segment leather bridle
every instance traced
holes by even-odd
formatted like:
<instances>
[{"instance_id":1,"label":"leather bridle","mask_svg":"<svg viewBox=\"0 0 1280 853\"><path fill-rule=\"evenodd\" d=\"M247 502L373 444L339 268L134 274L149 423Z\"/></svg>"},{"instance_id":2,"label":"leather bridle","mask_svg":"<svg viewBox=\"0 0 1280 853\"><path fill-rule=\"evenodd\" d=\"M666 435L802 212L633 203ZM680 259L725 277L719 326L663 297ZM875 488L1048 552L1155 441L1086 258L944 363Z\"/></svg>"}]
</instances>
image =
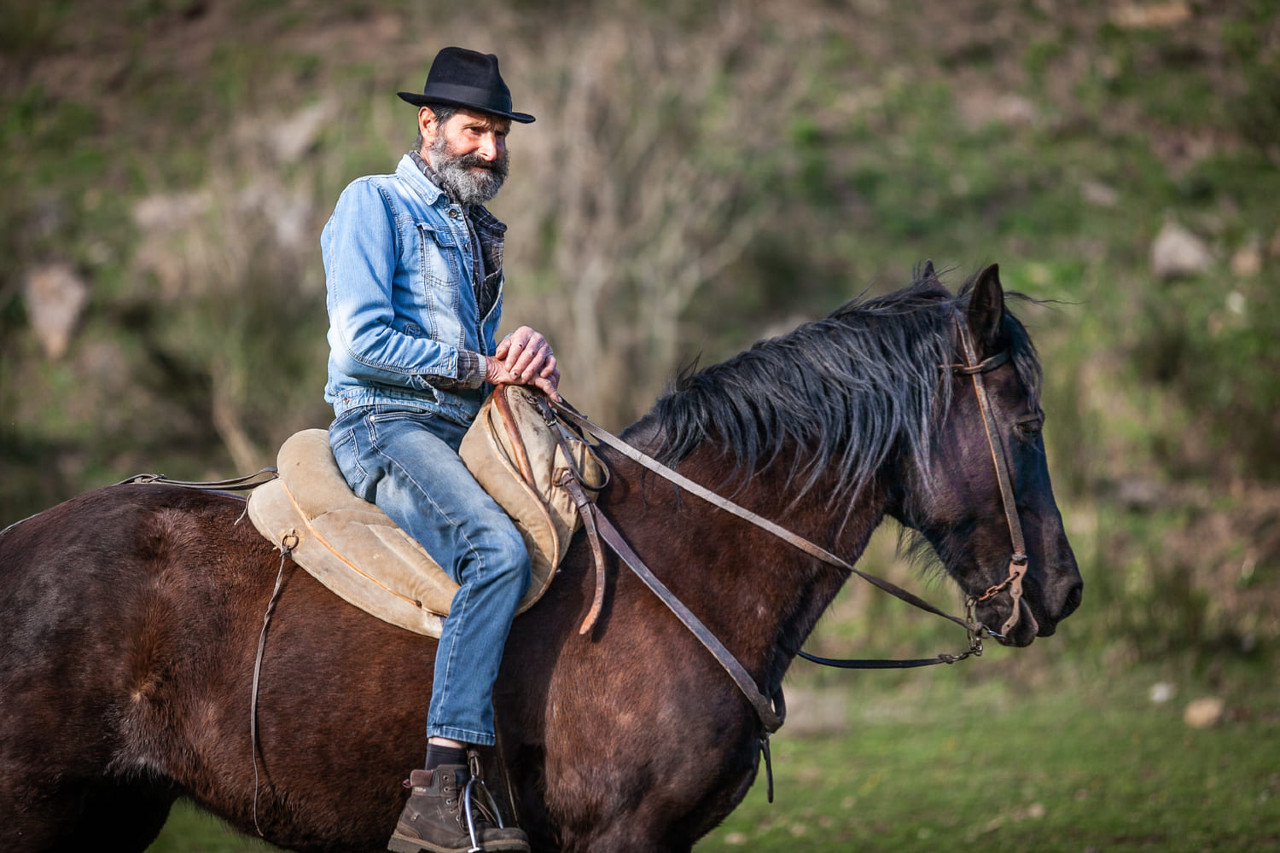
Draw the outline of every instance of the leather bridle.
<instances>
[{"instance_id":1,"label":"leather bridle","mask_svg":"<svg viewBox=\"0 0 1280 853\"><path fill-rule=\"evenodd\" d=\"M560 419L595 438L627 458L716 507L753 524L824 563L856 576L916 607L953 622L967 630L969 649L959 654L940 654L932 658L908 660L840 660L817 657L798 649L799 656L820 664L845 668L899 668L951 663L982 654L982 635L1004 639L1019 621L1022 581L1029 566L1002 441L993 415L983 376L1010 360L1007 350L979 361L964 319L957 310L956 323L966 363L938 366L954 375L972 377L997 477L1013 547L1007 578L980 594L967 596L965 619L947 613L894 583L862 571L837 555L683 476L590 421L568 403L536 395L549 426L560 435ZM596 561L597 575L595 600L579 631L582 635L592 630L603 606L605 584L602 539L680 620L721 664L753 707L766 733L778 730L786 714L780 686L765 695L745 668L705 625L657 579L585 491L575 470L567 470L561 480L577 501ZM998 634L974 619L975 606L1008 590L1014 609ZM767 756L767 739L762 747Z\"/></svg>"},{"instance_id":2,"label":"leather bridle","mask_svg":"<svg viewBox=\"0 0 1280 853\"><path fill-rule=\"evenodd\" d=\"M1008 349L979 362L967 325L957 309L956 325L966 361L965 365L947 365L953 375L969 375L972 379L999 487L1005 516L1010 535L1012 550L1006 578L1000 583L990 587L979 596L968 596L966 608L970 618L977 604L989 600L1007 589L1011 599L1011 613L1001 627L999 638L1007 637L1020 620L1023 579L1028 569L1028 559L1003 441L993 414L983 375L1005 363L1009 358Z\"/></svg>"}]
</instances>

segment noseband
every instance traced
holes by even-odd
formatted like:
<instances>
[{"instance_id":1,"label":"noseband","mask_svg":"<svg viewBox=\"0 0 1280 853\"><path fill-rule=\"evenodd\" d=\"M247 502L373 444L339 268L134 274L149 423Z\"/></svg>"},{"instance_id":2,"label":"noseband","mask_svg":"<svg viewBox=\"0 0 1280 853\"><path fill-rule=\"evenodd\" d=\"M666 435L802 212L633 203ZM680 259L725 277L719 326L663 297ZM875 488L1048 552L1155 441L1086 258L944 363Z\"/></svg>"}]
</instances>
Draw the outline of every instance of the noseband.
<instances>
[{"instance_id":1,"label":"noseband","mask_svg":"<svg viewBox=\"0 0 1280 853\"><path fill-rule=\"evenodd\" d=\"M966 323L957 308L956 324L966 363L962 364L943 365L955 376L971 376L981 413L984 428L996 473L1005 515L1011 539L1012 550L1007 577L978 596L969 595L966 600L967 616L972 623L977 604L991 599L1007 589L1011 600L1011 613L996 636L1007 637L1020 620L1022 582L1028 568L1028 561L1023 534L1017 510L1003 442L991 410L991 406L983 375L1007 362L1009 358L1008 349L979 361Z\"/></svg>"}]
</instances>

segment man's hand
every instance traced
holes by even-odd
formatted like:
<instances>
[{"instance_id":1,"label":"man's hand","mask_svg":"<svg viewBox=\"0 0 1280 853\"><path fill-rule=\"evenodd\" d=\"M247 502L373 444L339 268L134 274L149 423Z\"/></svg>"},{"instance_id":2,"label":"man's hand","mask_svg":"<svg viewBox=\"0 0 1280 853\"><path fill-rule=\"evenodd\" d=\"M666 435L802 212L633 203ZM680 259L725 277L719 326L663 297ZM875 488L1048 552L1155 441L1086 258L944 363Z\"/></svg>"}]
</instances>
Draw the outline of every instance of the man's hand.
<instances>
[{"instance_id":1,"label":"man's hand","mask_svg":"<svg viewBox=\"0 0 1280 853\"><path fill-rule=\"evenodd\" d=\"M522 326L499 343L493 356L485 359L486 381L492 384L532 385L542 390L554 399L560 400L557 390L560 377L553 351L543 335L526 326Z\"/></svg>"}]
</instances>

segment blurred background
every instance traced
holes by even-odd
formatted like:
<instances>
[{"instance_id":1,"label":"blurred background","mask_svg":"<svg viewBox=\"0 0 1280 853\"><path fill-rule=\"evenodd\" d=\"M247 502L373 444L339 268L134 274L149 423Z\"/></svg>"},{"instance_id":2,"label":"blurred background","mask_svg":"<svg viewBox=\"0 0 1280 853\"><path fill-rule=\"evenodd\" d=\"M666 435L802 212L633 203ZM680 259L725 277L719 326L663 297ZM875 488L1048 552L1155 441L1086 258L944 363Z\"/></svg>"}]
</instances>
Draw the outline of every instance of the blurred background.
<instances>
[{"instance_id":1,"label":"blurred background","mask_svg":"<svg viewBox=\"0 0 1280 853\"><path fill-rule=\"evenodd\" d=\"M435 51L452 43L498 53L516 105L539 120L513 129L511 179L491 208L508 224L505 330L524 323L546 331L561 359L566 397L607 427L621 428L644 412L683 364L717 361L858 296L908 285L914 264L930 257L954 288L986 263L999 262L1004 285L1052 304L1021 309L1045 361L1046 438L1056 490L1086 582L1085 606L1051 639L940 675L867 677L794 672L798 719L816 720L817 738L841 738L879 713L868 689L902 706L935 707L939 678L1003 698L1054 689L1099 702L1080 707L1163 714L1177 728L1197 697L1211 700L1210 731L1232 730L1259 766L1218 789L1228 803L1250 803L1245 837L1210 818L1193 850L1280 844L1280 694L1274 669L1280 617L1280 10L1272 0L1105 2L1050 0L737 0L733 2L477 0L464 4L410 0L0 0L0 526L76 494L146 470L186 479L222 479L270 465L284 437L331 420L322 398L327 350L319 233L344 185L362 174L390 171L415 140L414 112L394 92L420 89ZM867 655L950 651L962 638L861 588L844 592L809 646L815 653ZM862 567L919 586L887 529L868 550ZM755 819L718 836L722 845L766 847ZM972 841L986 849L1053 849L1042 836L1005 848L979 824ZM1055 808L1019 805L1027 827ZM951 607L955 593L933 581L926 592ZM933 847L912 836L891 848Z\"/></svg>"}]
</instances>

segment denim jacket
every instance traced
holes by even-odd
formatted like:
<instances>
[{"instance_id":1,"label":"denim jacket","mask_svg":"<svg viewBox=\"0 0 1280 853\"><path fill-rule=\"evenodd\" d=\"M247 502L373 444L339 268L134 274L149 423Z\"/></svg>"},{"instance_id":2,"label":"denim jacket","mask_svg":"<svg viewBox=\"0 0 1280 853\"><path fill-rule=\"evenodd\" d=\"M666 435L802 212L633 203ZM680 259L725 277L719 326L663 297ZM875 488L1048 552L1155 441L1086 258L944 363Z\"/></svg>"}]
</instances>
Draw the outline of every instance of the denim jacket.
<instances>
[{"instance_id":1,"label":"denim jacket","mask_svg":"<svg viewBox=\"0 0 1280 853\"><path fill-rule=\"evenodd\" d=\"M320 237L326 277L330 353L325 398L339 415L355 407L386 404L430 412L464 424L473 420L485 395L476 354L492 355L502 304L502 252L506 227L481 206L471 207L469 228L467 213L424 175L410 155L403 157L394 174L360 177L345 189ZM474 283L480 274L495 297L488 313L481 318ZM470 243L472 228L480 245L478 255Z\"/></svg>"}]
</instances>

